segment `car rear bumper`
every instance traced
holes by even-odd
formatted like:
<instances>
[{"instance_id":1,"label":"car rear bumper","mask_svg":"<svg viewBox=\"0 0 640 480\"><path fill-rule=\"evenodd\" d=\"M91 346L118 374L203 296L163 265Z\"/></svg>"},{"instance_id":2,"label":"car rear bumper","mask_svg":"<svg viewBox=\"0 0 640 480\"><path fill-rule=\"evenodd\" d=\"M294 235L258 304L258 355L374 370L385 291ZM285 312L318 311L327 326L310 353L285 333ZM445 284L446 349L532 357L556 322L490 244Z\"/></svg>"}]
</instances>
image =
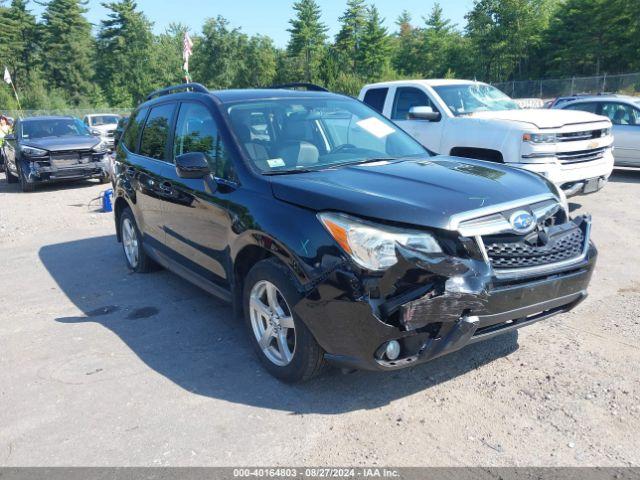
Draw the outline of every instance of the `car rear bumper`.
<instances>
[{"instance_id":1,"label":"car rear bumper","mask_svg":"<svg viewBox=\"0 0 640 480\"><path fill-rule=\"evenodd\" d=\"M565 270L526 280L520 279L510 282L492 276L474 291L468 291L475 279L489 274L480 268L469 274L467 285L459 291L440 295L425 294L417 284L415 289L422 294L416 298L407 295L395 308L395 319L402 318L406 321L392 322L393 316L385 316L385 305L358 295L362 293L344 286L353 284L353 279L334 274L319 286L295 308L326 352L325 357L330 363L347 368L371 370L393 370L421 363L461 349L465 346L529 325L573 309L587 296L587 288L596 262L597 251L591 243L584 259ZM393 339L401 344L401 355L392 361L382 355L385 345ZM353 295L354 301L347 300Z\"/></svg>"}]
</instances>

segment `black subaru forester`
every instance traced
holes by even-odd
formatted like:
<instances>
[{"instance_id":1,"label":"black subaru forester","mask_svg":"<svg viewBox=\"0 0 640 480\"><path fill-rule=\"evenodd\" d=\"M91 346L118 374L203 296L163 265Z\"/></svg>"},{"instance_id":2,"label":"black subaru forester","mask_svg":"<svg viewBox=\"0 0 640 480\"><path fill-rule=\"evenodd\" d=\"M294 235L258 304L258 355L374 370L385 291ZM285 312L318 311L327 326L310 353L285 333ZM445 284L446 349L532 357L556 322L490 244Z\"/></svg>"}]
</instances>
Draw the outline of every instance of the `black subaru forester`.
<instances>
[{"instance_id":1,"label":"black subaru forester","mask_svg":"<svg viewBox=\"0 0 640 480\"><path fill-rule=\"evenodd\" d=\"M433 156L397 126L357 100L332 93L279 89L211 91L195 83L157 91L134 112L118 146L115 167L115 222L130 270L147 273L155 263L162 265L209 292L232 303L236 312L244 316L252 343L263 364L275 377L292 382L311 378L327 362L347 368L393 370L426 361L468 345L572 309L584 299L598 253L590 240L590 217L570 218L565 196L541 176L499 164L460 158Z\"/></svg>"}]
</instances>

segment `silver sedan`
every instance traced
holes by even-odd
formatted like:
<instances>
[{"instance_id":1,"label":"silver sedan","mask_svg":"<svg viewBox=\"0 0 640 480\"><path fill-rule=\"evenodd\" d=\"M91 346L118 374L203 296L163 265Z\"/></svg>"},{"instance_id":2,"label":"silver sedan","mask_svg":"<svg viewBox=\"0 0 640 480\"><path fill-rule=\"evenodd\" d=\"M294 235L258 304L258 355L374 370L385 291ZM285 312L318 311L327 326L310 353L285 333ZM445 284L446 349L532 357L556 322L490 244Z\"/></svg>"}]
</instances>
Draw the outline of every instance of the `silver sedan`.
<instances>
[{"instance_id":1,"label":"silver sedan","mask_svg":"<svg viewBox=\"0 0 640 480\"><path fill-rule=\"evenodd\" d=\"M578 99L561 104L553 108L579 110L598 114L610 118L613 125L615 166L640 167L640 98L620 95L595 95L593 96L583 96Z\"/></svg>"}]
</instances>

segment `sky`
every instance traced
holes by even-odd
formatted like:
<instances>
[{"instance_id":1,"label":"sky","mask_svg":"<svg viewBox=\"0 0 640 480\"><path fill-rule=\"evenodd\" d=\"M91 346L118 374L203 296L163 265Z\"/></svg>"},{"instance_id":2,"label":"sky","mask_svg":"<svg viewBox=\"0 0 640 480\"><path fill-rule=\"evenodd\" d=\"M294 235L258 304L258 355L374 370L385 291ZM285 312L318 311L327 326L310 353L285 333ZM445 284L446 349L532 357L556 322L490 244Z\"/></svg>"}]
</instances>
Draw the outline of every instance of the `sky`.
<instances>
[{"instance_id":1,"label":"sky","mask_svg":"<svg viewBox=\"0 0 640 480\"><path fill-rule=\"evenodd\" d=\"M138 6L154 24L154 31L161 34L171 22L179 22L188 25L192 34L199 34L205 19L221 15L228 19L233 27L240 27L244 33L269 35L278 47L286 46L289 36L288 30L289 26L288 21L292 16L292 8L293 0L172 0L137 0ZM415 23L422 23L421 16L427 16L436 0L373 0L383 16L390 31L395 31L394 21L405 8L412 14ZM324 22L330 28L329 34L332 38L338 31L338 18L345 9L346 0L317 0L322 8ZM460 27L464 27L464 15L472 6L474 0L439 0L445 15ZM89 0L87 7L89 11L87 15L90 22L97 26L106 15L107 10L101 5L103 0ZM41 13L44 8L32 1L29 5L33 12L37 14Z\"/></svg>"}]
</instances>

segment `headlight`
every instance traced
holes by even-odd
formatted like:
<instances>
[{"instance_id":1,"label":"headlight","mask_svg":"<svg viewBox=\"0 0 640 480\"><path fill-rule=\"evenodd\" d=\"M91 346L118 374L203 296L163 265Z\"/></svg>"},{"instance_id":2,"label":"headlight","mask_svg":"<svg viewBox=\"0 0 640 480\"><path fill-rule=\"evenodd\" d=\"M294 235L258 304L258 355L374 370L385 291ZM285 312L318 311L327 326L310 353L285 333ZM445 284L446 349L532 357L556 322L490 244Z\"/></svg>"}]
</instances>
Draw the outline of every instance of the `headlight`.
<instances>
[{"instance_id":1,"label":"headlight","mask_svg":"<svg viewBox=\"0 0 640 480\"><path fill-rule=\"evenodd\" d=\"M108 151L108 149L106 143L103 141L101 141L91 149L97 153L107 153Z\"/></svg>"},{"instance_id":2,"label":"headlight","mask_svg":"<svg viewBox=\"0 0 640 480\"><path fill-rule=\"evenodd\" d=\"M526 142L540 144L548 144L557 143L557 137L555 133L525 133L523 136L523 141Z\"/></svg>"},{"instance_id":3,"label":"headlight","mask_svg":"<svg viewBox=\"0 0 640 480\"><path fill-rule=\"evenodd\" d=\"M332 213L319 213L318 218L331 235L359 266L371 270L378 271L385 270L397 263L395 248L397 243L424 253L442 253L441 248L432 235L424 232L395 228L371 223L342 214Z\"/></svg>"},{"instance_id":4,"label":"headlight","mask_svg":"<svg viewBox=\"0 0 640 480\"><path fill-rule=\"evenodd\" d=\"M45 150L28 146L21 146L20 148L22 153L27 156L32 157L39 157L47 155L49 153Z\"/></svg>"},{"instance_id":5,"label":"headlight","mask_svg":"<svg viewBox=\"0 0 640 480\"><path fill-rule=\"evenodd\" d=\"M602 137L606 137L611 135L612 129L610 128L605 128L607 129L602 129L601 136Z\"/></svg>"}]
</instances>

